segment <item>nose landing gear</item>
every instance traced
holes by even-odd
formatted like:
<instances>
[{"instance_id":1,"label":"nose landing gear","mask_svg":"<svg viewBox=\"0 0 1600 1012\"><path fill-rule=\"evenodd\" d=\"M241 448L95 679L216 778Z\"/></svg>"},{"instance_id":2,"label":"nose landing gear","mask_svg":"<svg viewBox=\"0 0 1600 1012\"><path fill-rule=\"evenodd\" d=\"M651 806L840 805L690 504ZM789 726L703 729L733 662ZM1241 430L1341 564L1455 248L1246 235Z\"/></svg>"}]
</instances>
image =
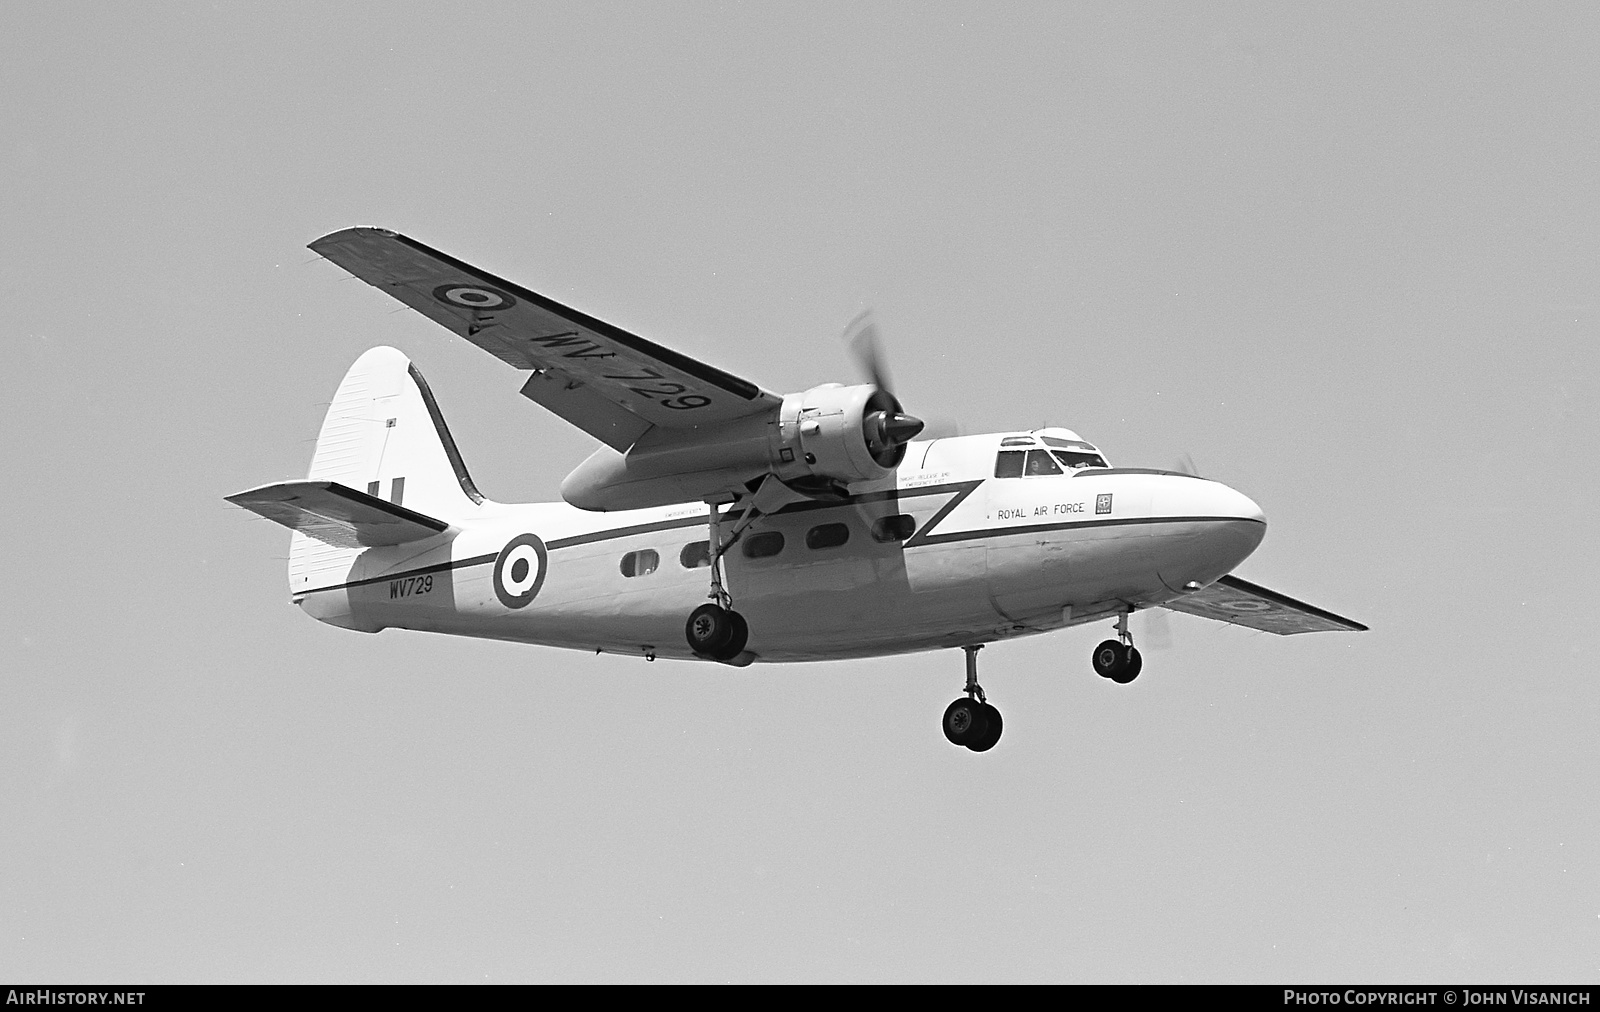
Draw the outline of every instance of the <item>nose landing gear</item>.
<instances>
[{"instance_id":1,"label":"nose landing gear","mask_svg":"<svg viewBox=\"0 0 1600 1012\"><path fill-rule=\"evenodd\" d=\"M942 723L945 735L952 744L977 752L983 752L993 748L1001 736L1003 729L1003 721L997 708L987 703L985 695L978 682L976 656L982 645L963 646L966 656L966 696L955 700L946 709Z\"/></svg>"},{"instance_id":2,"label":"nose landing gear","mask_svg":"<svg viewBox=\"0 0 1600 1012\"><path fill-rule=\"evenodd\" d=\"M1133 644L1127 621L1129 612L1122 612L1117 619L1117 639L1104 641L1096 647L1092 657L1093 666L1097 674L1121 684L1131 683L1142 670L1142 656Z\"/></svg>"}]
</instances>

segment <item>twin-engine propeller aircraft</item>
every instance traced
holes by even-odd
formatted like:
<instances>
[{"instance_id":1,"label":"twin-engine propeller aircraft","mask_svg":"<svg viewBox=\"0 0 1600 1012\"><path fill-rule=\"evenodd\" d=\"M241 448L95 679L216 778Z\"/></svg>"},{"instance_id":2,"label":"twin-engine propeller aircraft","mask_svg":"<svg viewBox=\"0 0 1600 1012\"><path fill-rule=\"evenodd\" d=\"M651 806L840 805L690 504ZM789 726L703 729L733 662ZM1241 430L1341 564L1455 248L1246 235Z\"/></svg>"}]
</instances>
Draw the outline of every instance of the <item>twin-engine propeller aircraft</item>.
<instances>
[{"instance_id":1,"label":"twin-engine propeller aircraft","mask_svg":"<svg viewBox=\"0 0 1600 1012\"><path fill-rule=\"evenodd\" d=\"M942 726L950 742L981 753L996 745L1003 722L978 683L976 655L986 642L1103 620L1115 621L1115 634L1093 650L1093 669L1113 682L1131 683L1143 666L1126 621L1136 609L1158 606L1278 634L1367 627L1229 575L1262 541L1267 525L1256 502L1222 484L1185 473L1111 466L1096 446L1061 428L917 440L925 424L904 411L889 386L871 323L858 320L853 341L871 381L780 395L629 333L386 229L355 227L313 241L310 249L527 374L520 392L604 443L563 480L563 502L513 505L491 502L476 490L421 372L397 349L377 347L358 358L337 390L322 427L308 477L241 491L227 499L293 530L288 569L292 601L323 623L370 632L392 627L618 653L737 664L874 656L959 646L966 654L966 691L946 709Z\"/></svg>"}]
</instances>

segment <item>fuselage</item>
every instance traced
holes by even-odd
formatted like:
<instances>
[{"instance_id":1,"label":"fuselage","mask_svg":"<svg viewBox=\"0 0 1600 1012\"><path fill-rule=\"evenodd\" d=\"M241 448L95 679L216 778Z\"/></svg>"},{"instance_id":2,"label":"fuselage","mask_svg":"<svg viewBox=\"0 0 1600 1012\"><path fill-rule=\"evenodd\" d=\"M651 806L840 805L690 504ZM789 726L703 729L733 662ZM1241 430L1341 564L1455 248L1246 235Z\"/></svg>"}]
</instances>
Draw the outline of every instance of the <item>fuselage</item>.
<instances>
[{"instance_id":1,"label":"fuselage","mask_svg":"<svg viewBox=\"0 0 1600 1012\"><path fill-rule=\"evenodd\" d=\"M723 556L726 587L751 629L747 649L757 661L794 661L880 655L972 644L1056 629L1171 600L1210 583L1235 568L1265 536L1265 516L1251 499L1218 482L1169 472L1089 466L1012 467L1019 454L1052 452L1032 434L1011 433L912 442L894 479L840 501L805 501L751 519L738 507L724 511L720 525L724 540L739 530ZM654 657L692 658L684 638L684 617L708 598L708 507L701 503L610 513L587 512L564 503L502 504L487 502L434 540L366 550L338 572L308 568L291 594L308 613L331 624L370 631L401 628Z\"/></svg>"}]
</instances>

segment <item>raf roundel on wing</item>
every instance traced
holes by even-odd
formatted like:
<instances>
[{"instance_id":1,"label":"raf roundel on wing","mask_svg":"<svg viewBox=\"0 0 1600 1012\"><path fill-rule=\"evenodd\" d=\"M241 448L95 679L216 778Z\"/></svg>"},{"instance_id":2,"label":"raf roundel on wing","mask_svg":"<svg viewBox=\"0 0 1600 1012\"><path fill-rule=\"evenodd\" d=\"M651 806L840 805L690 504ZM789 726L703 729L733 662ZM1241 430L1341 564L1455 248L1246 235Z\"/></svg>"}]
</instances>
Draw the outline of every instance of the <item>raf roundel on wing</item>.
<instances>
[{"instance_id":1,"label":"raf roundel on wing","mask_svg":"<svg viewBox=\"0 0 1600 1012\"><path fill-rule=\"evenodd\" d=\"M513 305L516 301L510 296L487 287L465 284L442 285L434 290L434 297L440 301L453 306L481 311L492 311L506 309Z\"/></svg>"}]
</instances>

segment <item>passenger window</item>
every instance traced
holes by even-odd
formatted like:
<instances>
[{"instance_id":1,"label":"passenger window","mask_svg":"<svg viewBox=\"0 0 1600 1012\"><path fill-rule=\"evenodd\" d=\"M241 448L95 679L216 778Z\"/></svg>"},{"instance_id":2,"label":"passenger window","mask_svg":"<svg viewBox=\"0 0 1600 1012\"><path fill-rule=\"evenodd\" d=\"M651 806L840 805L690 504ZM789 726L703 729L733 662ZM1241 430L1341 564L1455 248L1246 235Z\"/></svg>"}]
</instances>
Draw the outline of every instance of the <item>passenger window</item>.
<instances>
[{"instance_id":1,"label":"passenger window","mask_svg":"<svg viewBox=\"0 0 1600 1012\"><path fill-rule=\"evenodd\" d=\"M1046 450L1035 449L1027 452L1026 472L1027 476L1058 475L1063 472L1060 467Z\"/></svg>"},{"instance_id":2,"label":"passenger window","mask_svg":"<svg viewBox=\"0 0 1600 1012\"><path fill-rule=\"evenodd\" d=\"M654 572L659 566L659 555L654 549L647 549L628 553L621 559L620 570L624 577L633 577L644 576Z\"/></svg>"},{"instance_id":3,"label":"passenger window","mask_svg":"<svg viewBox=\"0 0 1600 1012\"><path fill-rule=\"evenodd\" d=\"M1015 450L1017 451L1002 451L998 453L994 474L995 478L1012 478L1022 476L1026 457L1027 451Z\"/></svg>"},{"instance_id":4,"label":"passenger window","mask_svg":"<svg viewBox=\"0 0 1600 1012\"><path fill-rule=\"evenodd\" d=\"M686 569L705 567L710 565L709 541L699 541L686 544L680 552L680 564Z\"/></svg>"},{"instance_id":5,"label":"passenger window","mask_svg":"<svg viewBox=\"0 0 1600 1012\"><path fill-rule=\"evenodd\" d=\"M872 535L875 540L883 543L907 541L915 531L916 523L911 515L900 514L881 518L872 525Z\"/></svg>"},{"instance_id":6,"label":"passenger window","mask_svg":"<svg viewBox=\"0 0 1600 1012\"><path fill-rule=\"evenodd\" d=\"M807 532L806 539L807 548L815 550L831 548L844 545L849 539L849 527L841 522L816 526Z\"/></svg>"},{"instance_id":7,"label":"passenger window","mask_svg":"<svg viewBox=\"0 0 1600 1012\"><path fill-rule=\"evenodd\" d=\"M743 553L746 557L752 559L770 557L779 554L784 546L784 537L780 532L770 531L748 536L744 541Z\"/></svg>"}]
</instances>

